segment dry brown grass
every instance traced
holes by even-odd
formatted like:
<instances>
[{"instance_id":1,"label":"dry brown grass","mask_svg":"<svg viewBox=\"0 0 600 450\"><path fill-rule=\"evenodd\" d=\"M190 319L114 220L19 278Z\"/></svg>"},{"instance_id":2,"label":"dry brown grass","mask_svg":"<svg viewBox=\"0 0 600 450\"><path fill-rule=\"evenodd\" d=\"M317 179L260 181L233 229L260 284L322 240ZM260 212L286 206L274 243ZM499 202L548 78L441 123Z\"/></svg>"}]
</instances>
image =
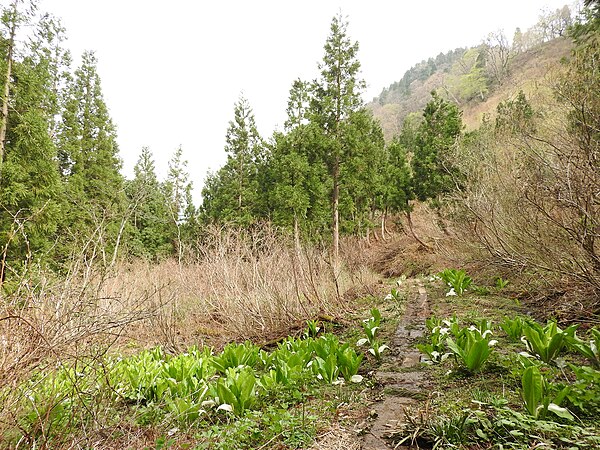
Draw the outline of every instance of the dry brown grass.
<instances>
[{"instance_id":1,"label":"dry brown grass","mask_svg":"<svg viewBox=\"0 0 600 450\"><path fill-rule=\"evenodd\" d=\"M416 203L411 215L414 233L427 247L418 242L409 230L406 218L402 215L394 218L394 233L390 234L386 240L380 240L377 244L370 247L367 256L368 264L376 271L387 277L394 277L403 276L412 277L437 272L445 268L457 265L463 262L457 260L454 250L451 246L455 238L452 232L448 227L448 221L432 208L426 204Z\"/></svg>"},{"instance_id":2,"label":"dry brown grass","mask_svg":"<svg viewBox=\"0 0 600 450\"><path fill-rule=\"evenodd\" d=\"M310 450L360 450L361 446L360 441L352 430L348 430L337 424L330 429L318 436L314 445L310 447Z\"/></svg>"}]
</instances>

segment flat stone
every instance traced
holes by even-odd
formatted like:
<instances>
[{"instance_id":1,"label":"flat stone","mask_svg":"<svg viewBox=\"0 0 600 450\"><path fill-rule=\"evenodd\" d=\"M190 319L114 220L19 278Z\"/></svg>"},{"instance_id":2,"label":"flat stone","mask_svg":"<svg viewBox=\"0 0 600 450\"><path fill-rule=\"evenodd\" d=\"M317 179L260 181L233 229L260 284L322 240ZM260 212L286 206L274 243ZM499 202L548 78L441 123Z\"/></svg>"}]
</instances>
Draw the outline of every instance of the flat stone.
<instances>
[{"instance_id":1,"label":"flat stone","mask_svg":"<svg viewBox=\"0 0 600 450\"><path fill-rule=\"evenodd\" d=\"M398 424L404 422L404 413L405 407L416 403L414 399L410 398L390 396L375 406L377 417L372 426L369 434L364 437L362 450L382 450L391 448L386 442L385 437L391 430L397 428Z\"/></svg>"},{"instance_id":2,"label":"flat stone","mask_svg":"<svg viewBox=\"0 0 600 450\"><path fill-rule=\"evenodd\" d=\"M423 338L425 335L425 330L421 329L414 329L409 332L409 337L414 339L417 338Z\"/></svg>"},{"instance_id":3,"label":"flat stone","mask_svg":"<svg viewBox=\"0 0 600 450\"><path fill-rule=\"evenodd\" d=\"M417 352L412 352L405 354L405 355L402 362L402 367L413 367L419 365L421 362L421 353Z\"/></svg>"}]
</instances>

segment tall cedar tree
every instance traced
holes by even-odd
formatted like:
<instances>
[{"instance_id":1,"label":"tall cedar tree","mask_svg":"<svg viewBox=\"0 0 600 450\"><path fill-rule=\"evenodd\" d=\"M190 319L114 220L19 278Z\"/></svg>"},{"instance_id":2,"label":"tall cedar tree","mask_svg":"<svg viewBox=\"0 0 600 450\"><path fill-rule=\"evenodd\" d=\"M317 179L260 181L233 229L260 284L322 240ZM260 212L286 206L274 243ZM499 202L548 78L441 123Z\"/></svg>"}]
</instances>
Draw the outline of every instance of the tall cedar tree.
<instances>
[{"instance_id":1,"label":"tall cedar tree","mask_svg":"<svg viewBox=\"0 0 600 450\"><path fill-rule=\"evenodd\" d=\"M26 267L28 262L44 263L52 246L58 224L61 185L56 162L56 148L51 138L54 116L59 114L54 86L58 63L53 56L59 53L52 50L60 46L60 25L48 18L33 24L35 4L28 4L23 14L18 10L16 1L9 9L3 11L3 23L9 38L2 37L2 71L9 76L0 80L2 92L9 94L2 101L11 103L10 114L3 113L2 125L4 132L0 192L0 229L2 256L0 271L0 279L4 280L9 273L17 273ZM15 31L18 26L34 27L31 39L20 48L16 49Z\"/></svg>"},{"instance_id":2,"label":"tall cedar tree","mask_svg":"<svg viewBox=\"0 0 600 450\"><path fill-rule=\"evenodd\" d=\"M132 211L131 230L131 241L129 245L130 250L134 255L156 260L172 254L171 220L165 194L157 177L152 153L148 147L144 147L134 168L134 179L126 183L126 190Z\"/></svg>"},{"instance_id":3,"label":"tall cedar tree","mask_svg":"<svg viewBox=\"0 0 600 450\"><path fill-rule=\"evenodd\" d=\"M190 228L194 226L196 213L192 200L192 184L189 180L189 173L187 167L188 162L183 157L183 151L181 145L174 153L168 164L169 170L166 181L163 185L163 192L165 197L171 232L171 240L174 253L177 255L179 263L183 262L184 242L190 237Z\"/></svg>"},{"instance_id":4,"label":"tall cedar tree","mask_svg":"<svg viewBox=\"0 0 600 450\"><path fill-rule=\"evenodd\" d=\"M225 222L247 227L266 214L265 196L261 196L260 191L261 171L265 169L266 148L257 130L253 111L246 99L242 95L234 107L234 119L230 121L226 136L226 143L227 163L216 173L208 176L202 193L203 197L203 215L206 221Z\"/></svg>"},{"instance_id":5,"label":"tall cedar tree","mask_svg":"<svg viewBox=\"0 0 600 450\"><path fill-rule=\"evenodd\" d=\"M385 189L384 184L385 165L386 161L384 137L379 123L373 119L371 112L362 109L351 114L351 116L343 136L343 147L350 150L346 154L341 166L340 189L340 204L341 230L345 233L360 234L365 230L367 238L374 223L373 221L376 211L381 209L382 196Z\"/></svg>"},{"instance_id":6,"label":"tall cedar tree","mask_svg":"<svg viewBox=\"0 0 600 450\"><path fill-rule=\"evenodd\" d=\"M314 125L308 123L307 114L310 97L310 85L300 80L295 80L290 91L287 111L288 117L285 123L285 133L274 133L275 144L268 159L269 183L269 203L273 222L278 225L293 228L296 251L300 252L300 234L311 235L309 224L321 231L327 223L327 191L326 187L327 170L321 159L314 157L315 149L318 144L318 133Z\"/></svg>"},{"instance_id":7,"label":"tall cedar tree","mask_svg":"<svg viewBox=\"0 0 600 450\"><path fill-rule=\"evenodd\" d=\"M326 151L323 155L329 170L332 185L331 200L333 247L333 256L334 264L338 265L339 259L340 212L340 189L345 171L344 165L357 155L360 138L354 134L359 124L352 122L353 115L361 110L363 106L360 95L365 86L364 81L359 78L360 64L357 58L359 42L352 42L347 33L348 23L338 14L332 21L330 31L324 47L325 52L322 63L319 64L320 78L315 82L313 99L311 103L310 120L320 128Z\"/></svg>"},{"instance_id":8,"label":"tall cedar tree","mask_svg":"<svg viewBox=\"0 0 600 450\"><path fill-rule=\"evenodd\" d=\"M423 121L418 130L412 163L414 182L414 191L418 200L423 201L430 199L436 200L438 196L451 190L454 185L453 170L447 159L448 152L456 142L462 130L462 114L455 105L443 99L433 91L431 100L426 106L423 113Z\"/></svg>"},{"instance_id":9,"label":"tall cedar tree","mask_svg":"<svg viewBox=\"0 0 600 450\"><path fill-rule=\"evenodd\" d=\"M74 233L69 240L88 239L96 239L103 248L112 250L114 255L126 220L125 207L124 181L119 171L121 166L116 139L116 131L103 98L100 80L97 70L97 60L93 52L85 52L82 57L82 64L75 72L74 78L68 83L64 109L58 135L59 149L59 163L65 185L67 206L66 204L65 225Z\"/></svg>"}]
</instances>

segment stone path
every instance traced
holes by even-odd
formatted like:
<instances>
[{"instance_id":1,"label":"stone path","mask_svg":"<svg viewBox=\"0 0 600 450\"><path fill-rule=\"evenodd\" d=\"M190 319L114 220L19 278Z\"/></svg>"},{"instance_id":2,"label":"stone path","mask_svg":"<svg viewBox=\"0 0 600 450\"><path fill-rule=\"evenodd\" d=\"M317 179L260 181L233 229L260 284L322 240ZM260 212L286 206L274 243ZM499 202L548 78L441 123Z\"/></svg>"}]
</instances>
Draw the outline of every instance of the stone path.
<instances>
[{"instance_id":1,"label":"stone path","mask_svg":"<svg viewBox=\"0 0 600 450\"><path fill-rule=\"evenodd\" d=\"M396 429L404 420L404 411L406 407L417 403L417 399L427 394L429 387L424 373L419 367L421 360L421 354L415 347L415 341L424 336L426 331L425 320L430 314L427 293L421 281L411 280L411 287L406 309L390 346L391 356L375 375L375 379L383 386L383 395L382 400L374 404L372 413L373 421L369 432L363 436L362 450L385 450L392 448L385 439L389 432Z\"/></svg>"}]
</instances>

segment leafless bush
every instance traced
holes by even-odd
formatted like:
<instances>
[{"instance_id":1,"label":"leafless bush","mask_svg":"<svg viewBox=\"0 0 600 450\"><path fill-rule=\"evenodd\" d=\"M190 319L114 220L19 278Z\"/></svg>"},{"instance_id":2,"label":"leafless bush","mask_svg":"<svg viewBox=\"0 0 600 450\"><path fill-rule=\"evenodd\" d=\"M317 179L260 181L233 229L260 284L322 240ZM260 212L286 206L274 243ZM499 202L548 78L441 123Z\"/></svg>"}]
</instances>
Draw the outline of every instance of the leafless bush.
<instances>
[{"instance_id":1,"label":"leafless bush","mask_svg":"<svg viewBox=\"0 0 600 450\"><path fill-rule=\"evenodd\" d=\"M526 99L522 94L502 106L495 125L490 122L484 124L474 139L470 137L454 157L466 178L465 188L458 201L456 214L471 237L497 263L524 271L534 271L555 286L576 282L598 292L600 288L600 148L598 125L600 121L600 93L599 78L593 60L587 63L575 60L564 73L550 80L551 89L538 89L539 98Z\"/></svg>"},{"instance_id":2,"label":"leafless bush","mask_svg":"<svg viewBox=\"0 0 600 450\"><path fill-rule=\"evenodd\" d=\"M130 330L136 338L149 343L159 343L174 347L198 342L237 339L259 339L280 334L320 314L340 316L347 306L341 299L348 288L371 283L374 276L364 266L360 268L355 264L350 269L334 275L327 250L316 246L304 246L301 252L297 251L292 240L268 227L251 231L216 227L205 231L200 254L194 261L182 264L169 260L154 264L138 261L119 267L115 276L106 283L105 296L137 298L150 292L160 291L162 306L154 317Z\"/></svg>"}]
</instances>

